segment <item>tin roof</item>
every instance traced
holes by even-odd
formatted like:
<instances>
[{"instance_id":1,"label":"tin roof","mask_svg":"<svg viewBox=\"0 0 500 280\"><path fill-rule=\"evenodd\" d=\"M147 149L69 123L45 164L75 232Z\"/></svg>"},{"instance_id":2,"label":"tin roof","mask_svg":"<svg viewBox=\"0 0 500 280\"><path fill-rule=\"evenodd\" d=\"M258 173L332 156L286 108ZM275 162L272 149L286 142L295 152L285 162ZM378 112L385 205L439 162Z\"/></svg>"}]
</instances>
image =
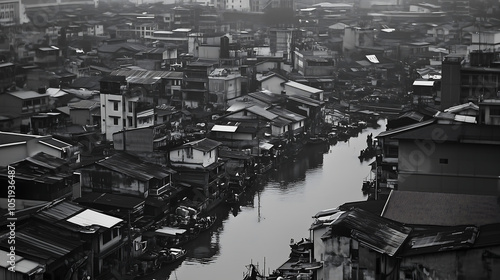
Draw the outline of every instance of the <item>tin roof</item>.
<instances>
[{"instance_id":1,"label":"tin roof","mask_svg":"<svg viewBox=\"0 0 500 280\"><path fill-rule=\"evenodd\" d=\"M199 140L190 142L183 144L180 148L188 147L192 147L194 149L203 151L207 152L216 149L219 145L220 147L221 143L217 141L207 138L206 138Z\"/></svg>"},{"instance_id":2,"label":"tin roof","mask_svg":"<svg viewBox=\"0 0 500 280\"><path fill-rule=\"evenodd\" d=\"M323 92L323 90L321 89L316 88L308 86L304 84L293 81L289 81L284 84L287 86L288 86L302 90L312 93L316 93Z\"/></svg>"},{"instance_id":3,"label":"tin roof","mask_svg":"<svg viewBox=\"0 0 500 280\"><path fill-rule=\"evenodd\" d=\"M394 256L398 251L408 237L412 229L398 222L387 219L363 210L355 208L342 214L339 218L332 223L331 232L327 232L330 236L337 235L346 235L356 240L365 246L379 253Z\"/></svg>"},{"instance_id":4,"label":"tin roof","mask_svg":"<svg viewBox=\"0 0 500 280\"><path fill-rule=\"evenodd\" d=\"M283 108L275 108L277 107L268 109L268 111L277 115L283 118L293 121L298 122L303 120L307 118L306 117Z\"/></svg>"},{"instance_id":5,"label":"tin roof","mask_svg":"<svg viewBox=\"0 0 500 280\"><path fill-rule=\"evenodd\" d=\"M131 79L137 79L139 78L148 79L173 78L182 79L183 75L183 73L182 72L170 71L156 71L142 70L138 70L118 69L120 70L116 70L112 71L110 75L117 76L125 76L128 82Z\"/></svg>"},{"instance_id":6,"label":"tin roof","mask_svg":"<svg viewBox=\"0 0 500 280\"><path fill-rule=\"evenodd\" d=\"M140 161L137 157L124 153L118 153L109 157L97 162L96 164L109 169L126 175L140 180L147 181L154 178L158 179L162 179L167 177L171 174L176 172L171 169L154 164Z\"/></svg>"},{"instance_id":7,"label":"tin roof","mask_svg":"<svg viewBox=\"0 0 500 280\"><path fill-rule=\"evenodd\" d=\"M44 221L50 224L55 224L58 222L65 220L76 213L81 212L84 208L76 204L67 202L61 202L54 205L52 204L47 204L47 206L37 211L39 212L35 214L34 217Z\"/></svg>"},{"instance_id":8,"label":"tin roof","mask_svg":"<svg viewBox=\"0 0 500 280\"><path fill-rule=\"evenodd\" d=\"M401 252L400 256L407 256L441 252L469 248L473 246L479 234L479 230L477 227L465 225L465 226L430 228L415 228L408 239Z\"/></svg>"},{"instance_id":9,"label":"tin roof","mask_svg":"<svg viewBox=\"0 0 500 280\"><path fill-rule=\"evenodd\" d=\"M16 229L16 237L15 241L16 253L34 260L43 261L48 264L62 258L83 244L81 240L72 236L70 232L67 230L47 224L43 224L36 221L31 221ZM4 248L10 248L7 239L3 239L0 243L0 246Z\"/></svg>"},{"instance_id":10,"label":"tin roof","mask_svg":"<svg viewBox=\"0 0 500 280\"><path fill-rule=\"evenodd\" d=\"M65 160L52 156L43 152L39 152L33 156L26 158L25 160L36 165L45 167L54 170L59 168L67 164Z\"/></svg>"},{"instance_id":11,"label":"tin roof","mask_svg":"<svg viewBox=\"0 0 500 280\"><path fill-rule=\"evenodd\" d=\"M252 106L245 109L252 113L260 116L265 118L269 120L272 120L276 118L277 116L278 115L274 114L259 106Z\"/></svg>"}]
</instances>

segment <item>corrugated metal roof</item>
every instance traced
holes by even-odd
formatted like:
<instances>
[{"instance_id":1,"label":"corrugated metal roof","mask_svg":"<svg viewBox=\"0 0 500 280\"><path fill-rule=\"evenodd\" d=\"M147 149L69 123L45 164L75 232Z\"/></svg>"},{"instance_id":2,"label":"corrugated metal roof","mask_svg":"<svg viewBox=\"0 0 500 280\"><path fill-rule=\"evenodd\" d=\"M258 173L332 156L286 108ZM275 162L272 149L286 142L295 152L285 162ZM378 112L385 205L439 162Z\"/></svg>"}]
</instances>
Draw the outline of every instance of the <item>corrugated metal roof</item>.
<instances>
[{"instance_id":1,"label":"corrugated metal roof","mask_svg":"<svg viewBox=\"0 0 500 280\"><path fill-rule=\"evenodd\" d=\"M283 108L275 108L277 107L268 109L268 111L273 113L281 117L297 122L304 120L306 117Z\"/></svg>"},{"instance_id":2,"label":"corrugated metal roof","mask_svg":"<svg viewBox=\"0 0 500 280\"><path fill-rule=\"evenodd\" d=\"M179 148L191 147L194 149L203 151L207 152L215 149L222 144L222 143L208 138L204 138L204 139L199 140L186 143Z\"/></svg>"},{"instance_id":3,"label":"corrugated metal roof","mask_svg":"<svg viewBox=\"0 0 500 280\"><path fill-rule=\"evenodd\" d=\"M288 86L296 88L312 93L316 93L323 92L323 90L321 89L316 88L305 85L304 84L292 81L289 81L284 84L287 86Z\"/></svg>"},{"instance_id":4,"label":"corrugated metal roof","mask_svg":"<svg viewBox=\"0 0 500 280\"><path fill-rule=\"evenodd\" d=\"M169 71L154 71L142 70L138 70L118 69L120 70L116 70L112 71L110 75L115 76L123 76L127 77L127 82L129 79L136 78L177 78L182 79L183 75L183 72Z\"/></svg>"},{"instance_id":5,"label":"corrugated metal roof","mask_svg":"<svg viewBox=\"0 0 500 280\"><path fill-rule=\"evenodd\" d=\"M354 209L344 213L336 220L332 224L332 235L336 235L337 232L341 232L348 233L350 237L358 241L367 247L382 254L387 254L390 256L394 256L408 237L412 229L398 222L383 218L379 216L360 209Z\"/></svg>"},{"instance_id":6,"label":"corrugated metal roof","mask_svg":"<svg viewBox=\"0 0 500 280\"><path fill-rule=\"evenodd\" d=\"M25 160L39 166L45 167L54 170L63 166L67 164L68 163L64 160L45 153L44 152L40 152L32 156L25 159Z\"/></svg>"},{"instance_id":7,"label":"corrugated metal roof","mask_svg":"<svg viewBox=\"0 0 500 280\"><path fill-rule=\"evenodd\" d=\"M137 158L133 156L123 153L118 153L111 156L96 163L101 166L117 172L122 173L133 178L146 181L152 179L152 178L161 179L168 177L171 174L176 172L168 167L163 167L155 164L147 163L141 161Z\"/></svg>"},{"instance_id":8,"label":"corrugated metal roof","mask_svg":"<svg viewBox=\"0 0 500 280\"><path fill-rule=\"evenodd\" d=\"M259 106L252 106L245 109L252 113L260 116L265 118L269 120L272 120L278 116L274 114Z\"/></svg>"},{"instance_id":9,"label":"corrugated metal roof","mask_svg":"<svg viewBox=\"0 0 500 280\"><path fill-rule=\"evenodd\" d=\"M62 228L47 224L47 225L34 221L26 224L16 229L16 253L35 260L42 260L48 264L65 256L83 244L81 240L73 237L69 231ZM9 246L6 239L1 241L2 247Z\"/></svg>"},{"instance_id":10,"label":"corrugated metal roof","mask_svg":"<svg viewBox=\"0 0 500 280\"><path fill-rule=\"evenodd\" d=\"M473 246L479 233L478 228L473 226L458 226L456 227L435 228L429 229L414 229L407 241L400 255L405 256L433 253L469 248Z\"/></svg>"},{"instance_id":11,"label":"corrugated metal roof","mask_svg":"<svg viewBox=\"0 0 500 280\"><path fill-rule=\"evenodd\" d=\"M50 224L54 224L60 221L63 221L69 217L77 213L81 212L84 208L76 204L67 202L61 202L55 205L49 204L45 207L39 210L33 217L40 219L49 223Z\"/></svg>"},{"instance_id":12,"label":"corrugated metal roof","mask_svg":"<svg viewBox=\"0 0 500 280\"><path fill-rule=\"evenodd\" d=\"M99 101L91 100L80 100L80 101L68 104L68 107L72 109L89 109L89 110L100 106L100 102Z\"/></svg>"}]
</instances>

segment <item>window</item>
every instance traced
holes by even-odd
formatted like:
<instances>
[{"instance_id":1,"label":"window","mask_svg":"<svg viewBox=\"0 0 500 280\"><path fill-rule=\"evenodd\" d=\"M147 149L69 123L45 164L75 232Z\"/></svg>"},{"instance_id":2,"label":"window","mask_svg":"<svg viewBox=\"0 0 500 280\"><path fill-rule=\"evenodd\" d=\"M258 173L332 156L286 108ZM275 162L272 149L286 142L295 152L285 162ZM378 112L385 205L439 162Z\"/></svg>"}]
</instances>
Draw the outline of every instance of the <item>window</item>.
<instances>
[{"instance_id":1,"label":"window","mask_svg":"<svg viewBox=\"0 0 500 280\"><path fill-rule=\"evenodd\" d=\"M102 234L103 244L105 244L109 242L110 240L111 242L112 237L112 235L111 237L112 233L111 230L108 230L106 231Z\"/></svg>"},{"instance_id":2,"label":"window","mask_svg":"<svg viewBox=\"0 0 500 280\"><path fill-rule=\"evenodd\" d=\"M117 101L113 101L113 107L114 111L118 111L119 106L119 102Z\"/></svg>"},{"instance_id":3,"label":"window","mask_svg":"<svg viewBox=\"0 0 500 280\"><path fill-rule=\"evenodd\" d=\"M439 161L440 164L448 164L448 159L442 158L440 158Z\"/></svg>"},{"instance_id":4,"label":"window","mask_svg":"<svg viewBox=\"0 0 500 280\"><path fill-rule=\"evenodd\" d=\"M128 101L128 112L131 113L133 112L133 102L132 101Z\"/></svg>"},{"instance_id":5,"label":"window","mask_svg":"<svg viewBox=\"0 0 500 280\"><path fill-rule=\"evenodd\" d=\"M119 228L113 228L113 238L115 238L119 236Z\"/></svg>"},{"instance_id":6,"label":"window","mask_svg":"<svg viewBox=\"0 0 500 280\"><path fill-rule=\"evenodd\" d=\"M127 116L128 126L133 126L132 119L133 118L129 116L128 118Z\"/></svg>"},{"instance_id":7,"label":"window","mask_svg":"<svg viewBox=\"0 0 500 280\"><path fill-rule=\"evenodd\" d=\"M187 148L186 150L187 158L191 158L192 160L193 156L193 149L191 148Z\"/></svg>"},{"instance_id":8,"label":"window","mask_svg":"<svg viewBox=\"0 0 500 280\"><path fill-rule=\"evenodd\" d=\"M118 125L119 123L119 117L112 117L113 119L113 123L114 125Z\"/></svg>"}]
</instances>

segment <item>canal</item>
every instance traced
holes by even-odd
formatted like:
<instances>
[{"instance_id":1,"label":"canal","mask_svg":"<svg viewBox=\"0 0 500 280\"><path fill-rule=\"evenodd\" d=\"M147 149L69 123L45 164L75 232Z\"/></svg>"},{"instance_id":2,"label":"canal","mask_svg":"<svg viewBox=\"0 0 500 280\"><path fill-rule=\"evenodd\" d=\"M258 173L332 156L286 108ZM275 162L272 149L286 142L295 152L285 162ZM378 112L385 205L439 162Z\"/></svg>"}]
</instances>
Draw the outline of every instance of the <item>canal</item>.
<instances>
[{"instance_id":1,"label":"canal","mask_svg":"<svg viewBox=\"0 0 500 280\"><path fill-rule=\"evenodd\" d=\"M361 190L363 180L370 178L370 161L359 162L359 152L367 146L366 139L368 134L375 136L385 130L386 120L380 120L378 128L366 128L356 137L352 137L346 142L340 142L330 146L309 146L294 160L289 160L270 172L262 179L262 183L256 186L247 194L244 205L237 209L221 206L215 210L220 219L213 229L202 234L199 238L187 245L188 255L182 264L156 273L150 279L194 280L198 279L241 280L249 263L258 264L259 270L267 275L286 261L290 252L289 244L291 239L299 240L303 237L309 237L308 229L312 222L312 216L321 210L337 207L346 202L366 200Z\"/></svg>"}]
</instances>

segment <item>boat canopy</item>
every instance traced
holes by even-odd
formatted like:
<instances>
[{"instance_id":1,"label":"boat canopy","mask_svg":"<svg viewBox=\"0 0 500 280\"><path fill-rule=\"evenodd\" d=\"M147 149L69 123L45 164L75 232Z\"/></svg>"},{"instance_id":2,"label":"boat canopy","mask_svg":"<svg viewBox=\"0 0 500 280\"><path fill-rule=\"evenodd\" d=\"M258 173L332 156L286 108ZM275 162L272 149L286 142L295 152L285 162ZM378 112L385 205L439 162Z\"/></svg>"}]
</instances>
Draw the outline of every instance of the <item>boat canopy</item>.
<instances>
[{"instance_id":1,"label":"boat canopy","mask_svg":"<svg viewBox=\"0 0 500 280\"><path fill-rule=\"evenodd\" d=\"M161 228L156 230L155 233L162 235L170 236L181 235L185 233L187 231L184 229L169 227L163 227Z\"/></svg>"}]
</instances>

